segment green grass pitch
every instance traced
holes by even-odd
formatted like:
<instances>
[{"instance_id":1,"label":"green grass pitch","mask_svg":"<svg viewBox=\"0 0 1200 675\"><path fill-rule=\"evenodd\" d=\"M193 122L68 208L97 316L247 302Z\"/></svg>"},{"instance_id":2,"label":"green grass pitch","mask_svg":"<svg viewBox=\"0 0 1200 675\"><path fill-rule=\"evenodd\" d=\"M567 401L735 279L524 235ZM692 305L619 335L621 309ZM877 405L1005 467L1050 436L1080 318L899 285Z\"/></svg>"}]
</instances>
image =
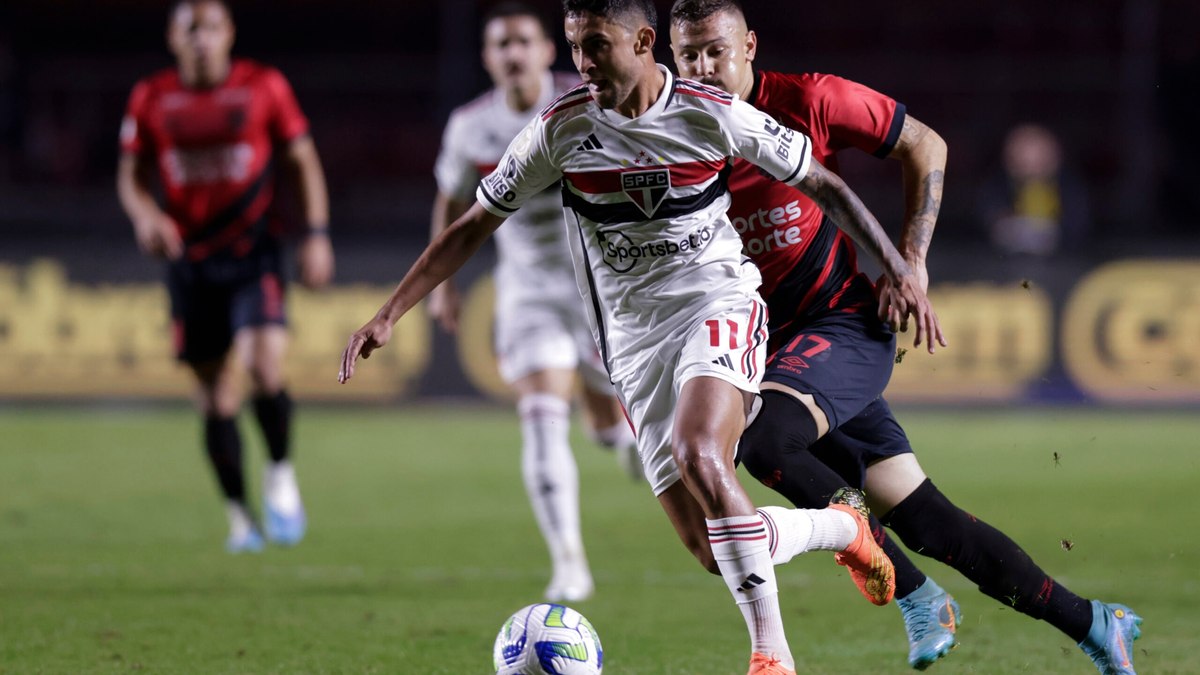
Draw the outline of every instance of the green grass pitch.
<instances>
[{"instance_id":1,"label":"green grass pitch","mask_svg":"<svg viewBox=\"0 0 1200 675\"><path fill-rule=\"evenodd\" d=\"M540 598L549 564L520 485L517 424L511 411L496 408L301 409L297 431L299 474L310 517L310 535L298 548L237 557L223 553L224 517L199 447L199 420L184 408L110 409L18 406L0 410L0 673L383 673L460 675L490 672L492 640L507 614ZM1144 634L1133 650L1140 673L1200 673L1197 640L1200 540L1195 534L1193 489L1200 475L1200 418L1193 414L1066 410L951 413L899 411L927 471L954 502L1012 535L1046 570L1081 595L1126 602L1145 617ZM613 459L574 433L580 463L585 537L597 582L596 598L576 604L601 634L608 675L744 674L749 650L744 625L721 581L703 572L683 549L646 487L626 481ZM828 553L814 553L777 570L789 638L803 673L908 673L902 623L895 607L875 608L862 600ZM1066 637L985 597L952 569L915 555L919 564L959 599L964 613L959 648L932 673L1090 673L1094 668ZM263 453L252 423L242 419L255 495ZM757 484L751 489L757 503L783 503Z\"/></svg>"}]
</instances>

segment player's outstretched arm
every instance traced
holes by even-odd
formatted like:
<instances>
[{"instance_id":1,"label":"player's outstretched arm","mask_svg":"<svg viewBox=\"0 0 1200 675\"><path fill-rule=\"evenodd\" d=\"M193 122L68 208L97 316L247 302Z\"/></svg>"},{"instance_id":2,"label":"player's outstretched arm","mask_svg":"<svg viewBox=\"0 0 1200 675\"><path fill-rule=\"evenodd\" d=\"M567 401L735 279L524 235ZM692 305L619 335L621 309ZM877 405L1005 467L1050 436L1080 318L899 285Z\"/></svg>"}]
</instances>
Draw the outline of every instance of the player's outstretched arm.
<instances>
[{"instance_id":1,"label":"player's outstretched arm","mask_svg":"<svg viewBox=\"0 0 1200 675\"><path fill-rule=\"evenodd\" d=\"M837 175L827 170L817 162L812 162L805 177L796 187L813 199L830 218L879 264L891 285L880 297L879 316L880 320L888 320L890 316L899 316L899 330L906 330L909 316L913 317L916 327L914 347L925 341L931 353L935 351L935 341L943 346L947 344L941 331L940 325L930 303L915 274L888 238L882 227L861 201Z\"/></svg>"},{"instance_id":2,"label":"player's outstretched arm","mask_svg":"<svg viewBox=\"0 0 1200 675\"><path fill-rule=\"evenodd\" d=\"M460 268L504 220L488 212L476 202L465 214L453 223L427 247L374 317L351 336L343 353L338 376L339 382L346 383L353 375L358 357L368 358L373 351L383 346L389 341L394 324L423 298Z\"/></svg>"}]
</instances>

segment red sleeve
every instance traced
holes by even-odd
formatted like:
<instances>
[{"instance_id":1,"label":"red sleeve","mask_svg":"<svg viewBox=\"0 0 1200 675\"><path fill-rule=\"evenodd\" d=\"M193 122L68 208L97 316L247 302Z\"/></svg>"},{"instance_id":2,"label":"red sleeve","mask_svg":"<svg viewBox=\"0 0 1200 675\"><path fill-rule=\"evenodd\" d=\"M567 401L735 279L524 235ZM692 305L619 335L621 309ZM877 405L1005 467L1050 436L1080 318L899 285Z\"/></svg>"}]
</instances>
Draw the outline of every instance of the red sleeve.
<instances>
[{"instance_id":1,"label":"red sleeve","mask_svg":"<svg viewBox=\"0 0 1200 675\"><path fill-rule=\"evenodd\" d=\"M829 136L829 147L835 150L852 147L879 157L885 157L891 152L899 138L906 112L904 106L893 99L858 83L831 75L818 75L815 79L814 93L816 98L814 107L822 117Z\"/></svg>"},{"instance_id":2,"label":"red sleeve","mask_svg":"<svg viewBox=\"0 0 1200 675\"><path fill-rule=\"evenodd\" d=\"M119 138L120 148L123 153L132 154L140 154L149 147L151 141L146 123L148 104L151 88L148 82L142 80L133 88L121 126Z\"/></svg>"},{"instance_id":3,"label":"red sleeve","mask_svg":"<svg viewBox=\"0 0 1200 675\"><path fill-rule=\"evenodd\" d=\"M309 126L308 121L301 110L290 85L281 72L272 68L266 68L263 78L263 85L268 95L271 105L269 128L273 140L279 142L287 142L308 133Z\"/></svg>"}]
</instances>

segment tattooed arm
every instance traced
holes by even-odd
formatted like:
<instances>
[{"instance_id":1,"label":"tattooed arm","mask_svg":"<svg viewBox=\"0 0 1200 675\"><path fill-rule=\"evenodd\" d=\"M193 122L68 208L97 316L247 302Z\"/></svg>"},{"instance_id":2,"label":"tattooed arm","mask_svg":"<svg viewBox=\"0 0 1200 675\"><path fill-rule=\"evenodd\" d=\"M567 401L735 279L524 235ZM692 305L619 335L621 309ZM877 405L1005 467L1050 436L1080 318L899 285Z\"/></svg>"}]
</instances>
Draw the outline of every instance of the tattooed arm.
<instances>
[{"instance_id":1,"label":"tattooed arm","mask_svg":"<svg viewBox=\"0 0 1200 675\"><path fill-rule=\"evenodd\" d=\"M906 116L900 136L889 157L900 161L903 168L905 203L905 217L900 242L900 252L916 274L923 290L927 290L928 276L926 269L926 258L942 200L944 173L947 156L947 145L935 131L911 116Z\"/></svg>"},{"instance_id":2,"label":"tattooed arm","mask_svg":"<svg viewBox=\"0 0 1200 675\"><path fill-rule=\"evenodd\" d=\"M913 317L916 327L914 346L919 346L924 339L931 354L937 344L946 345L940 326L918 277L892 243L878 222L852 190L835 174L813 160L805 177L796 187L815 201L825 214L879 264L888 283L880 293L879 318L899 325L900 330L906 330L909 315Z\"/></svg>"}]
</instances>

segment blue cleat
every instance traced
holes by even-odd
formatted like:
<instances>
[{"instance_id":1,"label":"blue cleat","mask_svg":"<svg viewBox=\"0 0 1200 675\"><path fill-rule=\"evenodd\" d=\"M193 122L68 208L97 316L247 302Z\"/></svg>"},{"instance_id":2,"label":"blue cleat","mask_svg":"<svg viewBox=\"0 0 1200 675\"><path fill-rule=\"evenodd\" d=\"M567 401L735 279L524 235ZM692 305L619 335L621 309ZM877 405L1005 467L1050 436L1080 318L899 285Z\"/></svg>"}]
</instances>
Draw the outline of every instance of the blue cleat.
<instances>
[{"instance_id":1,"label":"blue cleat","mask_svg":"<svg viewBox=\"0 0 1200 675\"><path fill-rule=\"evenodd\" d=\"M909 665L916 670L924 670L957 646L956 629L961 619L961 611L956 601L929 577L924 584L906 597L895 599L904 620L910 647L908 658Z\"/></svg>"},{"instance_id":2,"label":"blue cleat","mask_svg":"<svg viewBox=\"0 0 1200 675\"><path fill-rule=\"evenodd\" d=\"M1132 662L1132 644L1140 636L1143 619L1126 606L1114 603L1104 603L1092 599L1093 623L1089 633L1079 646L1092 660L1103 675L1136 675Z\"/></svg>"},{"instance_id":3,"label":"blue cleat","mask_svg":"<svg viewBox=\"0 0 1200 675\"><path fill-rule=\"evenodd\" d=\"M302 540L306 531L306 515L302 506L290 513L285 513L272 507L271 502L267 500L264 504L265 516L265 533L269 541L274 544L284 546L294 546Z\"/></svg>"},{"instance_id":4,"label":"blue cleat","mask_svg":"<svg viewBox=\"0 0 1200 675\"><path fill-rule=\"evenodd\" d=\"M307 522L294 471L291 463L285 460L268 466L264 479L263 505L265 514L265 533L268 540L273 544L284 546L293 546L299 543L305 535Z\"/></svg>"},{"instance_id":5,"label":"blue cleat","mask_svg":"<svg viewBox=\"0 0 1200 675\"><path fill-rule=\"evenodd\" d=\"M253 553L261 552L264 547L264 542L262 537L256 528L249 528L239 533L230 535L226 542L225 548L230 554Z\"/></svg>"}]
</instances>

